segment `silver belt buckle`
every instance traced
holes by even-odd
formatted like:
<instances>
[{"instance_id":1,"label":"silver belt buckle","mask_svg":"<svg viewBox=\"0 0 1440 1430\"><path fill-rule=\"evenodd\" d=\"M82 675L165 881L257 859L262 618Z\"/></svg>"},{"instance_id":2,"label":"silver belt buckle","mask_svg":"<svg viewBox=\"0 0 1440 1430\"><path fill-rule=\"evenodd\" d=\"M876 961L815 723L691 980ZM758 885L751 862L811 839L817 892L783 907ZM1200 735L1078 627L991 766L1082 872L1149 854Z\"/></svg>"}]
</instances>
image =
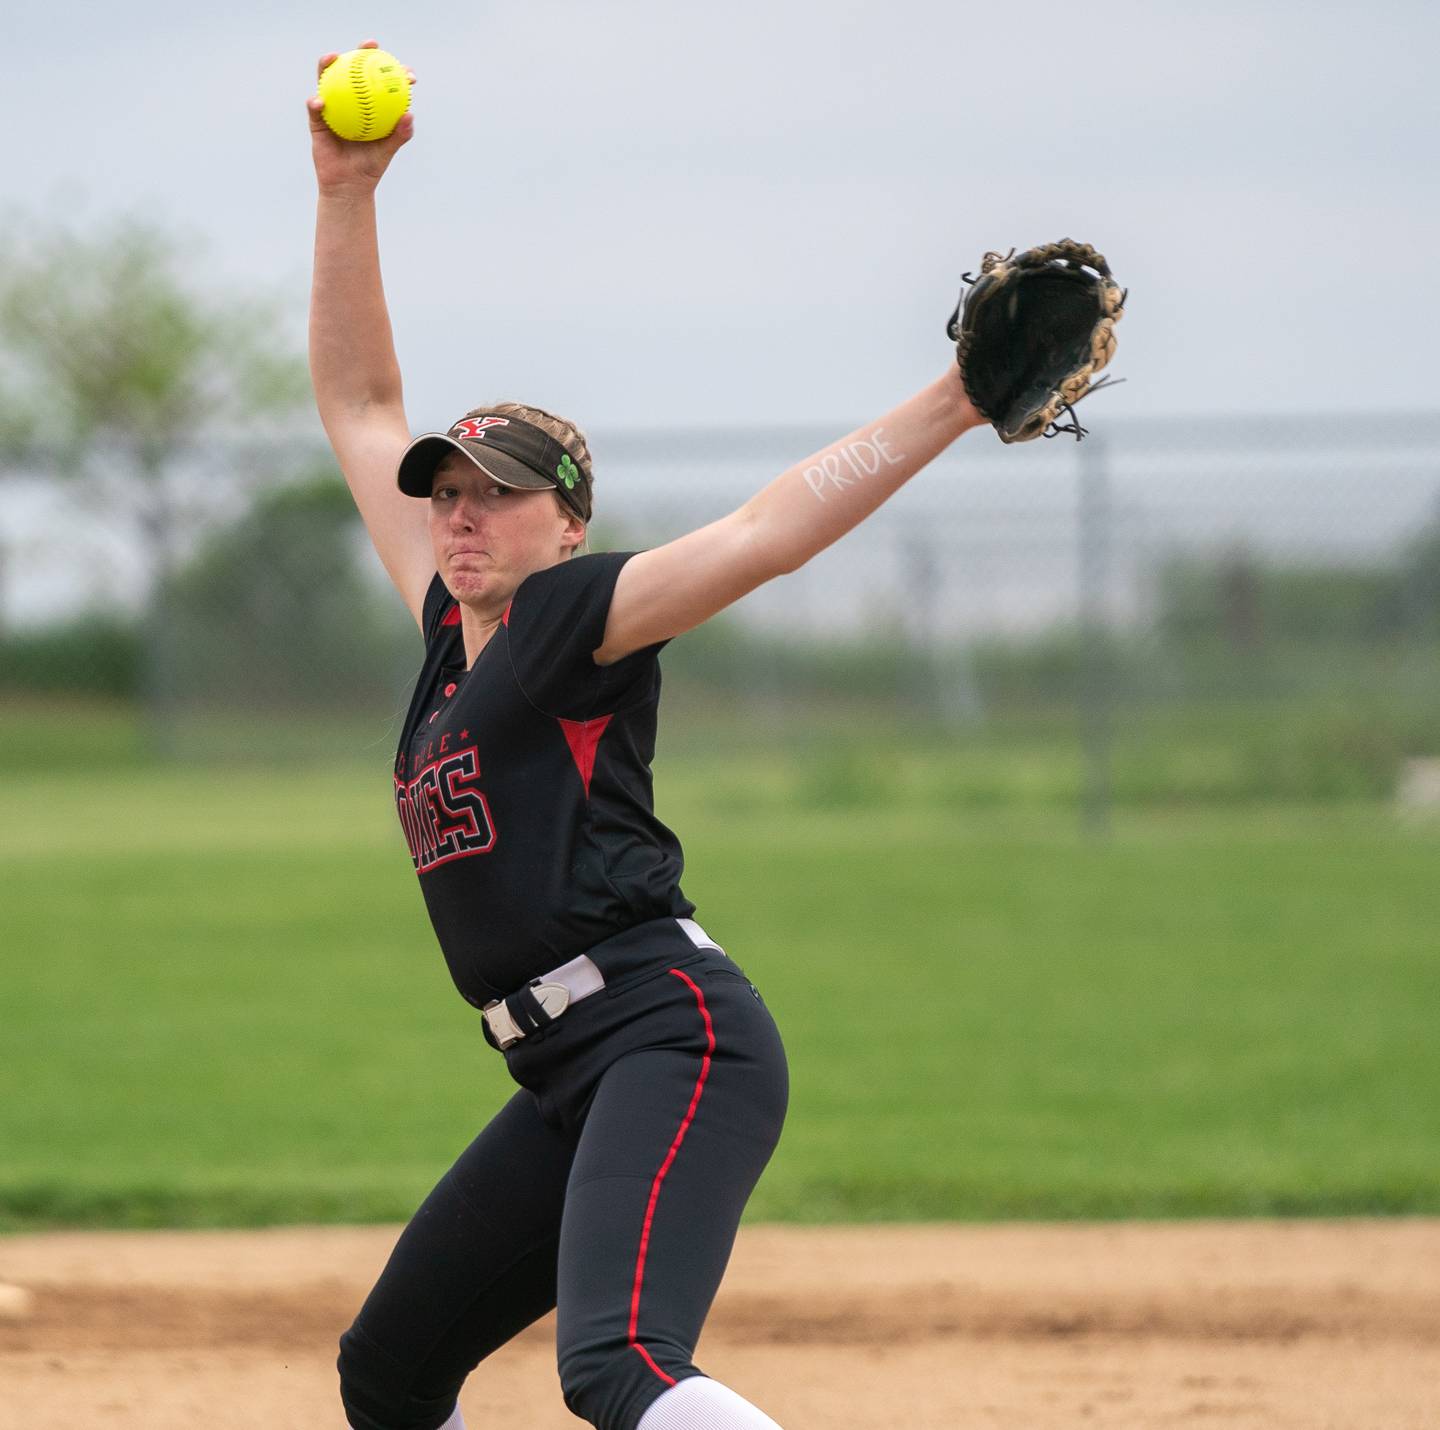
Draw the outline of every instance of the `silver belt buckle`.
<instances>
[{"instance_id":1,"label":"silver belt buckle","mask_svg":"<svg viewBox=\"0 0 1440 1430\"><path fill-rule=\"evenodd\" d=\"M495 1000L482 1007L482 1014L499 1048L503 1051L518 1041L522 1036L502 1000Z\"/></svg>"},{"instance_id":2,"label":"silver belt buckle","mask_svg":"<svg viewBox=\"0 0 1440 1430\"><path fill-rule=\"evenodd\" d=\"M526 1035L516 1022L504 1000L494 1000L482 1008L482 1013L499 1047L503 1052ZM530 990L551 1020L555 1019L569 1006L571 995L569 988L560 983L538 982L529 986Z\"/></svg>"}]
</instances>

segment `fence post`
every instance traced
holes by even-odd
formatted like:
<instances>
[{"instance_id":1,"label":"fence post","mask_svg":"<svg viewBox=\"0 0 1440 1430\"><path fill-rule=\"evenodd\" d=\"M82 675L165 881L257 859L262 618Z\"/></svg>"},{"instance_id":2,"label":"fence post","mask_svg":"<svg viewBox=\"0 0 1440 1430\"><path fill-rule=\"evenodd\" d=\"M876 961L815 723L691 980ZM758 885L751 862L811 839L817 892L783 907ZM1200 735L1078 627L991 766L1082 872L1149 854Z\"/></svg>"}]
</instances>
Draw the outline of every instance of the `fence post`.
<instances>
[{"instance_id":1,"label":"fence post","mask_svg":"<svg viewBox=\"0 0 1440 1430\"><path fill-rule=\"evenodd\" d=\"M981 714L980 700L970 668L969 656L954 639L947 642L939 623L944 575L944 543L930 526L922 534L910 533L901 540L900 552L907 607L907 631L915 658L910 692L911 706L942 727L955 728L976 724Z\"/></svg>"},{"instance_id":2,"label":"fence post","mask_svg":"<svg viewBox=\"0 0 1440 1430\"><path fill-rule=\"evenodd\" d=\"M1109 465L1104 439L1093 435L1079 445L1078 504L1078 578L1081 633L1080 734L1083 769L1081 828L1084 834L1103 837L1110 833L1112 798L1112 717L1113 683L1107 612L1112 518Z\"/></svg>"},{"instance_id":3,"label":"fence post","mask_svg":"<svg viewBox=\"0 0 1440 1430\"><path fill-rule=\"evenodd\" d=\"M170 519L158 497L149 501L140 521L145 537L151 586L142 620L143 667L141 688L145 743L150 755L162 761L174 760L179 751L179 695L175 595L171 588L175 568L174 544L168 524Z\"/></svg>"}]
</instances>

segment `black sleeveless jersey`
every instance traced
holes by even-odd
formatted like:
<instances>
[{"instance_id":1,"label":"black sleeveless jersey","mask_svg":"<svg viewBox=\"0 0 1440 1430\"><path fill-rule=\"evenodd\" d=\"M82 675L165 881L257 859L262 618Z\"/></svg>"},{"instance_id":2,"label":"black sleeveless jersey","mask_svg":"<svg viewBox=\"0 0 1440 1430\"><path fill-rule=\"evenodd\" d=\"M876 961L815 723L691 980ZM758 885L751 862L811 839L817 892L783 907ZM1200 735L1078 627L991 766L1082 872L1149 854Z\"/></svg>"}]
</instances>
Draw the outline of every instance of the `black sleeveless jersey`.
<instances>
[{"instance_id":1,"label":"black sleeveless jersey","mask_svg":"<svg viewBox=\"0 0 1440 1430\"><path fill-rule=\"evenodd\" d=\"M678 840L653 814L652 772L660 682L657 644L602 668L591 655L601 645L616 578L632 552L577 556L525 578L473 668L466 670L459 607L436 574L424 602L425 659L398 746L394 781L396 805L430 916L456 986L476 1006L501 996L637 923L695 912L678 887L684 859Z\"/></svg>"}]
</instances>

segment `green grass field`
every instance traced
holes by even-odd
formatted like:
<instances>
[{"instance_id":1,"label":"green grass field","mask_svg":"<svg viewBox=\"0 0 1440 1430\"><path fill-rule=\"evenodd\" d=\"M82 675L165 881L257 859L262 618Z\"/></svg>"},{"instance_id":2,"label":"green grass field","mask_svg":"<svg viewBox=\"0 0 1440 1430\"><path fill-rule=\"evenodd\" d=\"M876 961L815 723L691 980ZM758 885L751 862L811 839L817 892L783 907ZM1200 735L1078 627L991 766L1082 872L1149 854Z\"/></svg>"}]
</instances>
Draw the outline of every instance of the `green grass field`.
<instances>
[{"instance_id":1,"label":"green grass field","mask_svg":"<svg viewBox=\"0 0 1440 1430\"><path fill-rule=\"evenodd\" d=\"M1109 842L1083 841L1070 810L957 802L953 761L929 748L895 759L792 747L768 758L670 757L658 768L659 810L684 837L698 915L758 982L788 1039L794 1091L786 1137L750 1208L754 1217L798 1220L1440 1212L1440 827L1404 824L1375 804L1121 812ZM13 758L0 789L0 1040L0 1226L206 1224L403 1217L508 1091L501 1063L450 986L393 819L384 749L367 768L83 770L36 778Z\"/></svg>"}]
</instances>

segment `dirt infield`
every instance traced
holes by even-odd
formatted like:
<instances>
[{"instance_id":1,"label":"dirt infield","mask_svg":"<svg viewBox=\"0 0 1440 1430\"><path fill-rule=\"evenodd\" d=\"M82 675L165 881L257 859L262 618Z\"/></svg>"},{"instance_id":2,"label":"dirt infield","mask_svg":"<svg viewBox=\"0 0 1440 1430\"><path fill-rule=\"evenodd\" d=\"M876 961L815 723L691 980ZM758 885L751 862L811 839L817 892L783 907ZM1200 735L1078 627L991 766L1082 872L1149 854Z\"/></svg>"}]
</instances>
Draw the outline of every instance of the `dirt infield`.
<instances>
[{"instance_id":1,"label":"dirt infield","mask_svg":"<svg viewBox=\"0 0 1440 1430\"><path fill-rule=\"evenodd\" d=\"M1382 1221L745 1229L699 1352L700 1363L763 1405L789 1430L954 1430L958 1427L1336 1427L1440 1427L1440 1219ZM313 1430L344 1425L334 1393L333 1346L392 1244L395 1228L322 1228L243 1233L65 1234L0 1239L0 1278L34 1293L30 1317L0 1324L0 1428L14 1430L100 1425L127 1430ZM548 1320L505 1348L472 1378L461 1401L474 1429L557 1430L577 1424L560 1403Z\"/></svg>"}]
</instances>

